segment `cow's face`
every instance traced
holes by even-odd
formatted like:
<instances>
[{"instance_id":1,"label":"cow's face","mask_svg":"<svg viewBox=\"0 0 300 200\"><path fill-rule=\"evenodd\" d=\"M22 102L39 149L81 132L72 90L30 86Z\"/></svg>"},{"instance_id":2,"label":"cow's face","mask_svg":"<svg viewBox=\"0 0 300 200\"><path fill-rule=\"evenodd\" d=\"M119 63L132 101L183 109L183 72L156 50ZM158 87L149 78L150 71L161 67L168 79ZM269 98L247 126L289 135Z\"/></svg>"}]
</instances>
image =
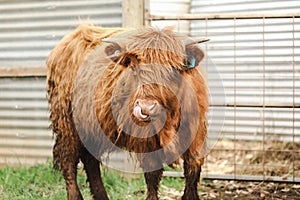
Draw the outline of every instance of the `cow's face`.
<instances>
[{"instance_id":1,"label":"cow's face","mask_svg":"<svg viewBox=\"0 0 300 200\"><path fill-rule=\"evenodd\" d=\"M184 78L187 74L197 66L204 56L203 52L194 44L200 42L189 39L184 39L169 30L159 31L151 29L133 34L126 38L118 39L116 38L104 40L110 44L105 48L105 52L110 59L114 62L117 67L122 69L113 93L112 110L116 121L120 128L131 134L143 134L139 131L147 129L148 134L155 134L164 127L168 126L175 130L179 127L182 106L180 102L186 101L186 96L193 96L193 92L188 80ZM138 128L138 133L133 133L137 126L143 129ZM191 104L189 101L185 103Z\"/></svg>"}]
</instances>

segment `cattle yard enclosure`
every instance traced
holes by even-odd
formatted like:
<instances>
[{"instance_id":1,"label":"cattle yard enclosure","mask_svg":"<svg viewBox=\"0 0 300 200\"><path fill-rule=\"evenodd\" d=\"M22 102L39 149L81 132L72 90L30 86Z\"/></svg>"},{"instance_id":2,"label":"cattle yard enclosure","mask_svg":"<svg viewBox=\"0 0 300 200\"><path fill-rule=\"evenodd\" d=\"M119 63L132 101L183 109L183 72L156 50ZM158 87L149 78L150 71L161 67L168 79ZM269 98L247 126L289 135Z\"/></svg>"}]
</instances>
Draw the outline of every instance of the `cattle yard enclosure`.
<instances>
[{"instance_id":1,"label":"cattle yard enclosure","mask_svg":"<svg viewBox=\"0 0 300 200\"><path fill-rule=\"evenodd\" d=\"M107 13L97 15L97 10L93 3L86 4L85 7L79 3L72 5L77 10L81 7L93 12L95 23L105 23L109 26L138 26L142 23L158 26L175 24L175 30L189 35L193 37L206 37L210 39L209 43L201 45L207 56L201 65L206 69L211 96L211 107L209 132L212 150L208 156L203 172L204 178L217 179L249 180L289 182L300 183L300 13L290 12L228 13L209 11L205 14L199 14L197 1L182 1L189 5L188 13L175 15L161 14L157 11L153 11L153 2L150 0L140 4L135 4L136 11L127 9L131 1L123 1L123 21L121 23L122 14L118 13L119 19ZM27 57L38 60L45 59L44 55L37 54L19 57L20 62L10 66L5 65L17 58L12 55L2 55L0 70L0 133L1 141L0 154L1 162L33 163L38 159L42 159L51 156L52 136L48 129L48 107L45 97L45 67L35 63L25 62ZM41 37L37 31L37 24L10 25L0 20L3 29L0 29L0 41L4 44L0 50L17 52L18 48L26 48L26 43L17 38L18 30L23 30L30 25L31 29L22 35L24 40L30 40L34 37ZM64 33L65 22L61 21L58 27L58 31L53 29L58 26L47 27L49 34L46 41L41 47L41 51L48 52ZM122 10L122 1L115 0L105 6L111 11ZM49 6L48 10L55 12L65 7L69 4L65 2L55 8ZM21 44L10 47L6 41L9 37ZM58 20L65 17L61 12L50 20ZM107 22L97 21L100 17L108 17ZM5 17L6 21L19 18L13 15L12 19ZM10 34L9 29L17 30L15 34ZM25 19L31 20L33 16L25 15ZM26 11L27 6L18 5ZM105 4L100 2L97 6L101 7ZM179 175L167 172L166 175ZM30 47L29 51L34 51L34 47ZM140 10L145 6L144 13ZM6 8L13 10L12 6ZM175 5L175 1L169 5Z\"/></svg>"},{"instance_id":2,"label":"cattle yard enclosure","mask_svg":"<svg viewBox=\"0 0 300 200\"><path fill-rule=\"evenodd\" d=\"M188 21L190 25L189 34L193 37L209 37L211 41L202 47L205 51L209 60L202 63L208 73L208 79L211 95L211 108L215 113L215 110L224 110L210 119L214 122L209 132L212 138L219 139L207 158L204 177L215 179L253 180L266 181L300 182L300 134L300 86L299 71L300 51L299 47L300 13L270 14L221 14L214 13L210 14L158 15L149 15L148 20L152 23L157 21L170 20L176 21L179 31L181 22ZM220 87L215 81L221 81L224 92ZM215 128L215 123L224 126ZM219 78L213 74L218 72ZM221 98L225 94L225 101ZM217 72L210 69L216 68Z\"/></svg>"}]
</instances>

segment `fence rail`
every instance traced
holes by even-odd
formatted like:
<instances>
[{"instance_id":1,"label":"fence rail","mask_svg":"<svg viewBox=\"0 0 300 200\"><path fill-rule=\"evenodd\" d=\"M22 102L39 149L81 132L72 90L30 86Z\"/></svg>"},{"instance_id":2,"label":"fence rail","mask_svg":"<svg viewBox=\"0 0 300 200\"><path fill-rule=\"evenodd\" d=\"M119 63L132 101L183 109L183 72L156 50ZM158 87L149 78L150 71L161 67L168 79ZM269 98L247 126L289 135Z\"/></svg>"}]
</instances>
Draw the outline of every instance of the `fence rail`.
<instances>
[{"instance_id":1,"label":"fence rail","mask_svg":"<svg viewBox=\"0 0 300 200\"><path fill-rule=\"evenodd\" d=\"M154 21L159 20L210 20L231 19L259 19L263 18L267 19L276 18L298 18L300 17L300 13L296 12L298 13L284 13L266 14L256 13L248 14L242 13L222 14L192 14L172 15L167 15L169 16L163 15L148 15L146 16L146 20Z\"/></svg>"},{"instance_id":2,"label":"fence rail","mask_svg":"<svg viewBox=\"0 0 300 200\"><path fill-rule=\"evenodd\" d=\"M0 78L5 77L24 77L41 76L46 76L46 67L44 66L36 67L0 67Z\"/></svg>"}]
</instances>

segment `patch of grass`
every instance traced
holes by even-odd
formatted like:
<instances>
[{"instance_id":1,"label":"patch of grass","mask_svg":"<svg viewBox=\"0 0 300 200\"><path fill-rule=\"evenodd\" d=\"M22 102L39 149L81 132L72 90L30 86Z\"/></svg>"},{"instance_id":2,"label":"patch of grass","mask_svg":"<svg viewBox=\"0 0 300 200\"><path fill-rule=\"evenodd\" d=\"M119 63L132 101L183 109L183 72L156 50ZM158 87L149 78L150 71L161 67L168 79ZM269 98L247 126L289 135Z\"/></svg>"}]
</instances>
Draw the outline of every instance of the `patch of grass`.
<instances>
[{"instance_id":1,"label":"patch of grass","mask_svg":"<svg viewBox=\"0 0 300 200\"><path fill-rule=\"evenodd\" d=\"M104 169L102 173L102 176L105 187L110 198L110 199L123 200L135 200L144 199L146 188L144 179L142 174L134 175L124 174L124 176L117 171L112 170L108 169Z\"/></svg>"},{"instance_id":2,"label":"patch of grass","mask_svg":"<svg viewBox=\"0 0 300 200\"><path fill-rule=\"evenodd\" d=\"M53 171L51 162L47 162L46 164L39 164L30 167L18 166L13 167L9 166L3 166L0 170L0 200L12 199L17 200L58 200L67 199L67 196L65 188L65 183L60 171ZM105 168L102 172L103 181L110 199L117 200L136 200L145 199L146 187L143 174L123 174L117 171ZM168 177L163 177L160 191L164 197L164 192L170 189L182 191L184 187L184 179ZM86 181L86 175L82 168L79 168L77 178L81 193L86 200L92 199L90 192L88 183Z\"/></svg>"},{"instance_id":3,"label":"patch of grass","mask_svg":"<svg viewBox=\"0 0 300 200\"><path fill-rule=\"evenodd\" d=\"M161 180L161 185L163 185L169 188L172 188L177 190L182 191L184 190L185 182L183 178L173 177L163 177L162 182Z\"/></svg>"},{"instance_id":4,"label":"patch of grass","mask_svg":"<svg viewBox=\"0 0 300 200\"><path fill-rule=\"evenodd\" d=\"M60 172L52 170L52 164L49 163L45 164L39 164L31 167L17 166L16 167L4 166L0 169L0 200L62 200L67 199L64 180ZM295 184L283 184L252 182L220 181L217 180L211 181L206 180L201 183L199 194L203 199L217 200L218 199L280 199L299 199L299 185ZM111 200L136 200L145 199L146 185L142 174L123 174L117 171L105 168L102 172L103 181ZM160 200L176 200L181 198L185 182L183 178L163 177L160 187ZM88 183L86 183L86 175L80 167L78 173L78 184L85 200L91 200Z\"/></svg>"},{"instance_id":5,"label":"patch of grass","mask_svg":"<svg viewBox=\"0 0 300 200\"><path fill-rule=\"evenodd\" d=\"M36 199L34 200L45 199L53 200L60 199L67 199L65 188L65 183L63 177L59 171L52 171L52 164L46 163L48 164L40 164L30 167L25 167L19 166L13 167L5 166L0 169L0 199L29 200ZM82 193L88 200L89 196L89 190L86 188L88 187L83 174L78 174L78 181L81 188Z\"/></svg>"}]
</instances>

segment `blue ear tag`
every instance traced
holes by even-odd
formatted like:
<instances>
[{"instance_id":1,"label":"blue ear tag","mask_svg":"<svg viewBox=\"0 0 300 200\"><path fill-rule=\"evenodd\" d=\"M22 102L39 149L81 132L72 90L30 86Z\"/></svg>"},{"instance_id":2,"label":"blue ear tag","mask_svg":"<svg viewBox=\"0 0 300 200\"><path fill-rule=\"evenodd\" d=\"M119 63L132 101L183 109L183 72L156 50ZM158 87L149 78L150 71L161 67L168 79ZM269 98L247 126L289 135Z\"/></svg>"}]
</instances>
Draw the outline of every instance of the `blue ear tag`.
<instances>
[{"instance_id":1,"label":"blue ear tag","mask_svg":"<svg viewBox=\"0 0 300 200\"><path fill-rule=\"evenodd\" d=\"M188 61L189 61L190 65L186 67L189 69L194 68L195 68L196 60L194 57L190 57Z\"/></svg>"}]
</instances>

